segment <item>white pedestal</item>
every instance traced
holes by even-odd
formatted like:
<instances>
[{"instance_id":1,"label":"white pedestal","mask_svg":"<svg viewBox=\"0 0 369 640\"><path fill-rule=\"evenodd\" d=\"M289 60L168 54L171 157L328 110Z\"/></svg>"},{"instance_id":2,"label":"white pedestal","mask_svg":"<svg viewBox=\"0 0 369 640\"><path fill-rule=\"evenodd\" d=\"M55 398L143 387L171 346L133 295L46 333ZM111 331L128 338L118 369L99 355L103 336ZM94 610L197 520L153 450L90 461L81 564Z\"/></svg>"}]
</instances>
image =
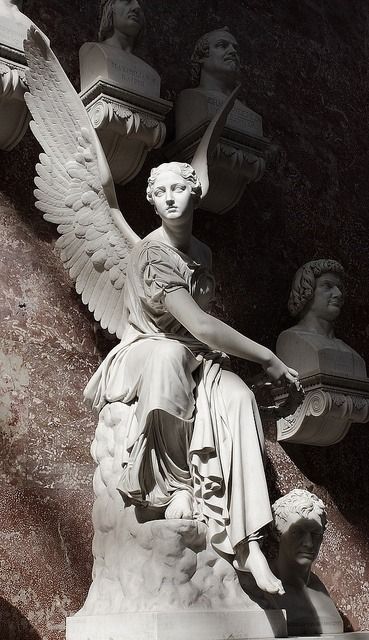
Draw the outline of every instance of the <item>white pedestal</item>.
<instances>
[{"instance_id":1,"label":"white pedestal","mask_svg":"<svg viewBox=\"0 0 369 640\"><path fill-rule=\"evenodd\" d=\"M268 611L187 611L155 612L139 612L100 616L77 616L66 618L66 640L229 640L242 640L281 637L286 635L286 623L284 612L276 610Z\"/></svg>"},{"instance_id":2,"label":"white pedestal","mask_svg":"<svg viewBox=\"0 0 369 640\"><path fill-rule=\"evenodd\" d=\"M285 627L285 621L281 619L281 612L275 611L268 611L268 621L261 622L259 612L221 612L202 611L198 612L181 612L163 613L159 612L120 614L105 616L75 616L66 619L66 640L230 640L247 640L264 638L283 637L276 634ZM343 633L324 634L317 636L288 636L297 640L369 640L369 632L351 632ZM269 635L261 635L269 630ZM283 640L288 640L284 633Z\"/></svg>"}]
</instances>

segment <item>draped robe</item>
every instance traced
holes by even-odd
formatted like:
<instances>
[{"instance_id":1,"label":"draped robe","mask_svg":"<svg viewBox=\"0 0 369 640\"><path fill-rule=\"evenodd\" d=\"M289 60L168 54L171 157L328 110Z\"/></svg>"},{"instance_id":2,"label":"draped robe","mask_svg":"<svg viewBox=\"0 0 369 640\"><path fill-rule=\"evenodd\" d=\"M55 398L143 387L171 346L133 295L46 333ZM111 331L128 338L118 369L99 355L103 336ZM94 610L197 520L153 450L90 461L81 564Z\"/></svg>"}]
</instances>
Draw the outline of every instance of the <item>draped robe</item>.
<instances>
[{"instance_id":1,"label":"draped robe","mask_svg":"<svg viewBox=\"0 0 369 640\"><path fill-rule=\"evenodd\" d=\"M121 481L117 489L134 504L165 508L178 490L189 491L195 504L194 516L208 523L212 545L222 554L233 554L236 544L251 537L272 520L263 464L263 434L255 398L243 381L231 371L229 359L224 353L213 350L193 337L166 309L166 294L184 287L204 311L214 297L214 279L207 268L180 251L161 242L148 239L139 242L132 251L127 269L125 289L125 309L127 328L121 341L108 355L86 387L85 396L88 403L99 412L108 403L123 402L128 408Z\"/></svg>"}]
</instances>

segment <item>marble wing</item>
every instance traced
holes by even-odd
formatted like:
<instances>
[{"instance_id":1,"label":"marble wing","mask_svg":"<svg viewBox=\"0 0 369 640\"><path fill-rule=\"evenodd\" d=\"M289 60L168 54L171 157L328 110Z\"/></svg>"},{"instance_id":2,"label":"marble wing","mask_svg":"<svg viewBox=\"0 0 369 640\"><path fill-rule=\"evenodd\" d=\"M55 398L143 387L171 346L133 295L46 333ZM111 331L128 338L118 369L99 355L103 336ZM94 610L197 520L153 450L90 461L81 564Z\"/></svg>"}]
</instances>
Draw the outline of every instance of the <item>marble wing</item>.
<instances>
[{"instance_id":1,"label":"marble wing","mask_svg":"<svg viewBox=\"0 0 369 640\"><path fill-rule=\"evenodd\" d=\"M123 303L123 294L127 260L132 246L140 239L130 227L119 210L110 170L96 133L81 101L47 42L38 30L31 26L24 48L28 64L27 79L29 91L25 98L33 118L30 127L45 153L40 154L40 162L36 167L35 189L36 205L43 213L45 219L56 224L61 237L56 242L61 258L84 302L102 327L120 338L124 330Z\"/></svg>"}]
</instances>

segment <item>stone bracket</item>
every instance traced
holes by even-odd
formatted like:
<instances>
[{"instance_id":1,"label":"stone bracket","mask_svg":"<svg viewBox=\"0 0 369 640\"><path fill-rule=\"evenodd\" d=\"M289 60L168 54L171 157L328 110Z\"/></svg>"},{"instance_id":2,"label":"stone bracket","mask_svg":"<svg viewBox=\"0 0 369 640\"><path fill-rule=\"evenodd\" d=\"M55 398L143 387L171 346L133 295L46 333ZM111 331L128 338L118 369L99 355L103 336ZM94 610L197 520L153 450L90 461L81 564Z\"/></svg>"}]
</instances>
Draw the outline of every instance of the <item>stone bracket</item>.
<instances>
[{"instance_id":1,"label":"stone bracket","mask_svg":"<svg viewBox=\"0 0 369 640\"><path fill-rule=\"evenodd\" d=\"M305 399L295 413L277 421L277 440L322 446L335 444L344 438L352 423L364 423L369 422L369 379L353 379L320 373L316 373L300 379L305 392ZM276 391L273 394L277 402L282 400L287 396Z\"/></svg>"},{"instance_id":2,"label":"stone bracket","mask_svg":"<svg viewBox=\"0 0 369 640\"><path fill-rule=\"evenodd\" d=\"M209 191L201 206L202 209L221 214L225 213L237 205L249 183L258 181L262 178L265 168L267 157L270 153L271 143L267 138L254 136L225 127L219 142L209 164L209 178L210 186ZM166 147L165 152L169 159L191 163L192 159L210 120L207 120L195 129Z\"/></svg>"},{"instance_id":3,"label":"stone bracket","mask_svg":"<svg viewBox=\"0 0 369 640\"><path fill-rule=\"evenodd\" d=\"M80 94L94 127L97 131L105 153L115 182L121 184L125 184L134 178L140 170L150 150L160 148L164 142L166 130L163 120L172 107L171 103L161 99L144 96L128 91L102 80L97 80L93 86Z\"/></svg>"},{"instance_id":4,"label":"stone bracket","mask_svg":"<svg viewBox=\"0 0 369 640\"><path fill-rule=\"evenodd\" d=\"M16 50L1 44L0 49L0 149L4 151L10 151L20 142L27 130L30 118L27 106L24 100L24 94L27 88L25 75L26 65L22 63L24 57Z\"/></svg>"}]
</instances>

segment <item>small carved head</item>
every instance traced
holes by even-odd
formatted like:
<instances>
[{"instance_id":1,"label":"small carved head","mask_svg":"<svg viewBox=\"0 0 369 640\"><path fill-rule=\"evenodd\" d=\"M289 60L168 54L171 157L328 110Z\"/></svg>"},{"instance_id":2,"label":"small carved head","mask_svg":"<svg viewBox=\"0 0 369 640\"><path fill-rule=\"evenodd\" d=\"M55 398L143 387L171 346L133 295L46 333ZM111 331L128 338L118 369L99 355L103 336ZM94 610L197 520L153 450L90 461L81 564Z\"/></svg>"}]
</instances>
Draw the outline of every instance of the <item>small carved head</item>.
<instances>
[{"instance_id":1,"label":"small carved head","mask_svg":"<svg viewBox=\"0 0 369 640\"><path fill-rule=\"evenodd\" d=\"M147 199L150 204L154 205L153 192L154 184L160 174L166 172L176 173L186 180L190 187L194 207L199 203L202 193L201 184L197 175L192 166L186 163L174 162L164 163L152 169L148 180L148 184L146 193Z\"/></svg>"},{"instance_id":2,"label":"small carved head","mask_svg":"<svg viewBox=\"0 0 369 640\"><path fill-rule=\"evenodd\" d=\"M294 317L301 317L305 315L309 301L313 300L317 279L324 274L332 273L342 277L344 274L344 268L339 262L329 259L321 259L308 262L298 269L294 277L292 284L288 304L289 313Z\"/></svg>"},{"instance_id":3,"label":"small carved head","mask_svg":"<svg viewBox=\"0 0 369 640\"><path fill-rule=\"evenodd\" d=\"M230 32L229 28L226 25L225 27L214 30L203 35L196 43L191 59L191 78L193 86L198 86L201 78L201 69L205 59L209 58L212 41L219 36L220 39L223 34L227 42L224 44L232 47L233 51L228 53L229 62L233 61L238 71L239 67L238 46L236 41ZM233 71L230 67L229 71Z\"/></svg>"},{"instance_id":4,"label":"small carved head","mask_svg":"<svg viewBox=\"0 0 369 640\"><path fill-rule=\"evenodd\" d=\"M105 41L113 35L115 30L114 17L114 7L119 3L124 4L127 14L131 12L134 19L129 30L129 35L134 35L135 39L135 46L137 46L143 35L145 24L145 20L143 12L139 3L137 0L101 0L100 11L101 16L99 29L98 40L101 42ZM134 3L134 6L129 6Z\"/></svg>"},{"instance_id":5,"label":"small carved head","mask_svg":"<svg viewBox=\"0 0 369 640\"><path fill-rule=\"evenodd\" d=\"M290 564L310 567L318 554L327 522L327 515L324 503L314 494L302 489L295 489L277 500L272 506L275 531L279 540L279 553L283 555L285 561Z\"/></svg>"}]
</instances>

